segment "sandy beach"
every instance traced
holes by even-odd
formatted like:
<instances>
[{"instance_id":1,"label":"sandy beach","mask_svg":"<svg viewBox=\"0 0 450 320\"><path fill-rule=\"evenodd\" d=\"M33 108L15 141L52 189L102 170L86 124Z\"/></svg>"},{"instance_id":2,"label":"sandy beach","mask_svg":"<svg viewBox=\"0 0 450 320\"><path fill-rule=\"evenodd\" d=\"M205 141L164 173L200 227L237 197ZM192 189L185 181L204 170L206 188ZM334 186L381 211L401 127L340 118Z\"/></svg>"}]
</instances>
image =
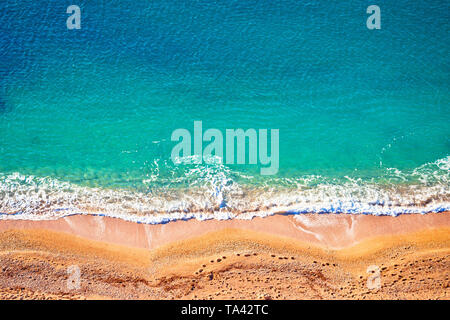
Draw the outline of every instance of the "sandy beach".
<instances>
[{"instance_id":1,"label":"sandy beach","mask_svg":"<svg viewBox=\"0 0 450 320\"><path fill-rule=\"evenodd\" d=\"M0 300L113 300L155 300L159 303L141 303L148 311L159 306L166 318L208 315L206 305L216 305L216 317L243 315L275 317L289 305L300 315L301 303L283 300L450 300L450 119L449 34L450 1L383 1L379 3L348 1L113 1L33 1L1 0L0 5ZM218 300L232 300L229 305L277 305L267 313L230 312ZM183 309L200 305L195 313Z\"/></svg>"},{"instance_id":2,"label":"sandy beach","mask_svg":"<svg viewBox=\"0 0 450 320\"><path fill-rule=\"evenodd\" d=\"M274 216L249 220L207 221L188 220L156 225L145 225L99 216L74 216L52 221L5 220L0 222L0 299L450 299L450 212L425 215L404 215L397 217L382 217L358 215L324 215Z\"/></svg>"}]
</instances>

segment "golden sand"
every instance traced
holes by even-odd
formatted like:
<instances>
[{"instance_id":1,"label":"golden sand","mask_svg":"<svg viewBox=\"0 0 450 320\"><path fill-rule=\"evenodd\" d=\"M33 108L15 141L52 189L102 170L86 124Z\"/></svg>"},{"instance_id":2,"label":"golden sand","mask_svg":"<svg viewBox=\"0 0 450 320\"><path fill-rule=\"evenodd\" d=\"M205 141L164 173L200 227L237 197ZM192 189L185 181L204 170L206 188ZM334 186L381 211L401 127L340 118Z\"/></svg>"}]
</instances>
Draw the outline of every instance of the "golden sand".
<instances>
[{"instance_id":1,"label":"golden sand","mask_svg":"<svg viewBox=\"0 0 450 320\"><path fill-rule=\"evenodd\" d=\"M335 215L307 215L297 218L290 216L277 216L250 220L214 221L183 221L160 225L142 225L109 218L86 216L75 216L54 221L0 221L0 299L449 299L450 241L450 213L424 215L406 215L394 218L386 217ZM80 270L79 283L74 270Z\"/></svg>"}]
</instances>

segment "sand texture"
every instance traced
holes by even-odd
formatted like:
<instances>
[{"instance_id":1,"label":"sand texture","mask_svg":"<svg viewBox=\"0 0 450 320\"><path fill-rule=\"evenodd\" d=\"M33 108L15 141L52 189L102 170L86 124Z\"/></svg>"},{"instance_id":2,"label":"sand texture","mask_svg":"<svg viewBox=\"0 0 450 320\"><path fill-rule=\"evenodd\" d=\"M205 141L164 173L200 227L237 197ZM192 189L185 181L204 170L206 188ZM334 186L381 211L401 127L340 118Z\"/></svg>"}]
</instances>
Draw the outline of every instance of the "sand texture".
<instances>
[{"instance_id":1,"label":"sand texture","mask_svg":"<svg viewBox=\"0 0 450 320\"><path fill-rule=\"evenodd\" d=\"M0 221L0 299L450 299L450 213L423 215L405 215L398 217L335 215L276 216L251 220L215 221L182 221L159 225L142 225L111 218L87 216L74 216L54 221Z\"/></svg>"}]
</instances>

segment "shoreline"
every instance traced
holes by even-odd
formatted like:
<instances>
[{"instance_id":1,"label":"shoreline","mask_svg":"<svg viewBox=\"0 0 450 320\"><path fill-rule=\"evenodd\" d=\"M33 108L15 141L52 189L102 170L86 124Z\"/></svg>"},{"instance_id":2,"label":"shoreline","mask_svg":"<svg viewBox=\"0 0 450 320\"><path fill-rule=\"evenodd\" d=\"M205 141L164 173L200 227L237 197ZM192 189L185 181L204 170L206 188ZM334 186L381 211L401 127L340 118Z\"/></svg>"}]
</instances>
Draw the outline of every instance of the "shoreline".
<instances>
[{"instance_id":1,"label":"shoreline","mask_svg":"<svg viewBox=\"0 0 450 320\"><path fill-rule=\"evenodd\" d=\"M27 229L41 229L66 233L91 240L100 241L139 248L153 249L171 242L189 239L211 232L227 229L237 229L250 230L293 239L310 243L329 249L340 249L355 245L363 240L378 236L397 235L410 233L433 228L450 227L450 212L422 214L405 214L394 217L390 216L357 215L349 214L312 214L290 215L279 214L263 217L256 217L250 220L233 219L227 220L198 220L194 219L173 221L162 224L143 224L105 216L95 215L73 215L53 220L0 220L0 233L12 229L20 230Z\"/></svg>"},{"instance_id":2,"label":"shoreline","mask_svg":"<svg viewBox=\"0 0 450 320\"><path fill-rule=\"evenodd\" d=\"M423 215L417 214L394 217L384 216L313 214L294 216L279 215L249 220L201 221L180 221L159 225L146 225L100 216L72 216L56 220L38 221L0 220L0 299L446 299L450 299L450 283L448 271L450 264L450 212ZM79 287L72 287L74 266L79 272ZM379 273L380 287L371 288L375 271Z\"/></svg>"}]
</instances>

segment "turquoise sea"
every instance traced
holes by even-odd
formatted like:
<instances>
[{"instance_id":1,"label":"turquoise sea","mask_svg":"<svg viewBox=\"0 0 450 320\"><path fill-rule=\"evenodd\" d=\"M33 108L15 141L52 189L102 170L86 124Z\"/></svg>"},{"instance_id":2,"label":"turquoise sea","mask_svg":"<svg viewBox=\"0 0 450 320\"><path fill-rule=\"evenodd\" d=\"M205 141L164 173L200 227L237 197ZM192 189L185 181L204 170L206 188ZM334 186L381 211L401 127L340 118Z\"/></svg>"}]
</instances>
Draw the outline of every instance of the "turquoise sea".
<instances>
[{"instance_id":1,"label":"turquoise sea","mask_svg":"<svg viewBox=\"0 0 450 320\"><path fill-rule=\"evenodd\" d=\"M407 1L333 1L205 0L141 1L109 0L37 1L1 0L0 5L0 219L51 219L72 214L101 214L140 222L159 223L177 219L211 219L249 218L277 213L296 214L308 212L389 215L450 211L450 67L449 60L450 2L441 0ZM194 164L175 165L171 160L171 133L180 127L193 131L194 121L202 121L204 129L279 129L279 172L271 176L260 175L260 165ZM368 30L366 8L373 3L381 8L381 30ZM68 30L66 8L73 4L81 8L81 30Z\"/></svg>"}]
</instances>

